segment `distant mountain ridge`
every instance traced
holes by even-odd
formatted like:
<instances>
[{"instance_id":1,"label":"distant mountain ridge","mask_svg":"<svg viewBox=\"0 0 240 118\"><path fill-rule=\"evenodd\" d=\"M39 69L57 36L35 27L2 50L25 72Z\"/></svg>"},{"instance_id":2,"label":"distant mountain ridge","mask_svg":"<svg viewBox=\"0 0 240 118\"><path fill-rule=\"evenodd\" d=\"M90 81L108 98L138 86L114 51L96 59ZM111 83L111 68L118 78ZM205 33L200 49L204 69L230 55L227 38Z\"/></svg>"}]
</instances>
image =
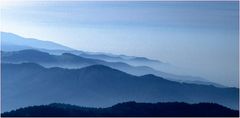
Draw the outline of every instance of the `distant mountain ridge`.
<instances>
[{"instance_id":1,"label":"distant mountain ridge","mask_svg":"<svg viewBox=\"0 0 240 118\"><path fill-rule=\"evenodd\" d=\"M25 50L10 52L3 52L2 50L2 62L7 63L19 63L28 62L37 63L46 67L53 67L74 68L80 68L92 65L99 64L108 66L131 74L139 76L147 74L153 74L164 77L165 78L171 80L184 82L189 83L194 83L194 81L199 81L195 83L200 83L201 85L200 81L206 81L201 83L208 85L213 85L219 87L224 87L224 86L217 84L209 82L208 81L201 78L189 76L183 76L171 74L155 70L149 67L145 66L132 66L128 64L121 62L107 62L105 61L92 58L87 58L76 55L69 53L63 53L60 55L54 55L44 52L36 50L30 49L27 50Z\"/></svg>"},{"instance_id":2,"label":"distant mountain ridge","mask_svg":"<svg viewBox=\"0 0 240 118\"><path fill-rule=\"evenodd\" d=\"M197 83L207 85L213 85L219 87L225 87L225 86L211 82L203 78L190 76L176 76L174 75L175 71L177 71L181 70L181 69L173 67L170 65L157 60L150 59L143 57L139 57L122 55L118 55L103 53L98 53L86 52L73 49L53 42L45 41L40 40L31 38L25 38L12 33L2 32L1 33L1 39L2 43L1 47L1 51L18 51L32 49L41 51L56 55L61 55L65 53L70 53L75 55L79 55L81 57L87 58L89 59L105 61L103 64L109 66L115 68L119 69L123 71L128 72L131 74L140 75L149 74L153 74L177 81L181 82L190 83ZM129 70L129 66L138 66L138 70L134 70L132 67L132 69L127 71L128 68ZM105 62L112 62L114 63L107 65ZM60 65L59 66L63 67L66 65ZM86 64L79 67L87 66ZM72 67L75 64L71 64ZM173 73L174 74L169 74L169 73ZM158 71L160 70L161 72Z\"/></svg>"},{"instance_id":3,"label":"distant mountain ridge","mask_svg":"<svg viewBox=\"0 0 240 118\"><path fill-rule=\"evenodd\" d=\"M106 61L117 62L119 61L128 62L132 64L135 63L143 62L152 63L160 63L160 61L150 59L143 57L138 57L122 55L115 55L105 54L101 53L101 54L96 53L92 53L88 52L80 51L52 42L48 41L44 41L32 38L25 38L15 34L6 32L0 32L1 36L2 46L1 50L4 51L17 51L29 49L34 49L39 50L50 53L55 54L72 53L76 55L80 54L80 56L90 58L98 59Z\"/></svg>"},{"instance_id":4,"label":"distant mountain ridge","mask_svg":"<svg viewBox=\"0 0 240 118\"><path fill-rule=\"evenodd\" d=\"M212 86L181 83L167 80L163 78L152 75L137 76L131 75L109 67L101 65L94 65L79 69L67 69L54 67L52 68L45 68L37 64L32 63L14 64L4 64L3 62L2 67L2 91L2 110L7 111L21 107L35 105L46 104L56 102L73 104L86 106L99 107L106 107L120 102L131 101L133 100L139 102L173 102L175 101L191 103L206 102L217 103L233 109L238 109L238 102L239 98L238 95L239 89L235 88L219 88Z\"/></svg>"},{"instance_id":5,"label":"distant mountain ridge","mask_svg":"<svg viewBox=\"0 0 240 118\"><path fill-rule=\"evenodd\" d=\"M81 107L73 105L66 104L54 103L47 105L34 106L22 108L13 111L7 112L2 113L1 116L6 117L45 117L43 116L52 117L88 117L98 116L105 117L109 116L114 117L154 117L158 116L159 117L211 117L235 117L239 116L239 112L235 110L232 110L217 104L208 103L190 104L176 102L168 103L142 103L130 102L126 102L124 103L120 103L115 105L111 107L103 108L95 108Z\"/></svg>"},{"instance_id":6,"label":"distant mountain ridge","mask_svg":"<svg viewBox=\"0 0 240 118\"><path fill-rule=\"evenodd\" d=\"M27 49L47 49L51 50L55 49L66 50L73 50L73 49L56 43L48 41L44 41L36 39L30 38L24 38L20 36L16 35L12 33L2 32L0 32L1 36L1 45L2 50L9 51L13 51Z\"/></svg>"},{"instance_id":7,"label":"distant mountain ridge","mask_svg":"<svg viewBox=\"0 0 240 118\"><path fill-rule=\"evenodd\" d=\"M137 66L141 66L151 64L160 64L163 62L156 60L150 59L143 57L126 56L124 55L114 55L98 54L92 54L86 53L82 53L78 55L83 57L90 58L91 58L103 60L110 62L122 62L132 65Z\"/></svg>"}]
</instances>

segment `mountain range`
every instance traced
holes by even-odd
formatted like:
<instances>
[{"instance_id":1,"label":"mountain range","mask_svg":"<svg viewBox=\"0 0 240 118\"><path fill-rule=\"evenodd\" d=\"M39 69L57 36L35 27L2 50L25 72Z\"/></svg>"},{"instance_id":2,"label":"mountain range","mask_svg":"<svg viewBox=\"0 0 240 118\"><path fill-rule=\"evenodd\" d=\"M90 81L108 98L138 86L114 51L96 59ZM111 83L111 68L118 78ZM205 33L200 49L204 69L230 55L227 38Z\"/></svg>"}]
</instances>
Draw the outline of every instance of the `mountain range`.
<instances>
[{"instance_id":1,"label":"mountain range","mask_svg":"<svg viewBox=\"0 0 240 118\"><path fill-rule=\"evenodd\" d=\"M63 45L48 41L44 41L32 38L25 38L11 33L1 32L1 89L2 111L4 116L27 116L25 115L35 116L44 115L49 116L49 110L53 115L61 114L61 116L146 116L235 116L239 107L239 88L229 87L212 82L200 77L185 75L179 75L170 70L180 70L162 61L142 57L122 55L117 55L108 53L80 51ZM79 105L77 106L67 105L69 104ZM135 102L126 102L128 101L137 101ZM59 103L67 103L65 104L57 104ZM15 111L7 112L11 110ZM40 113L38 110L42 110Z\"/></svg>"},{"instance_id":2,"label":"mountain range","mask_svg":"<svg viewBox=\"0 0 240 118\"><path fill-rule=\"evenodd\" d=\"M21 107L33 105L49 104L54 102L67 103L78 105L96 107L107 107L120 102L132 101L143 102L173 102L177 101L182 102L193 103L204 102L217 103L233 109L238 109L239 92L239 88L220 88L209 85L202 85L182 83L168 80L151 74L140 76L131 75L127 73L102 65L94 65L78 69L69 69L56 67L50 68L45 68L37 64L32 63L12 64L8 64L2 63L2 110L7 111Z\"/></svg>"},{"instance_id":3,"label":"mountain range","mask_svg":"<svg viewBox=\"0 0 240 118\"><path fill-rule=\"evenodd\" d=\"M52 67L73 68L80 68L92 65L99 64L108 66L131 74L139 76L147 74L153 74L172 80L188 83L195 83L207 85L213 85L219 87L224 87L222 85L207 81L202 78L197 77L187 76L176 75L159 71L146 66L134 66L121 62L109 62L97 59L83 57L69 53L64 53L60 55L53 55L46 52L38 51L39 50L27 49L29 50L25 50L10 52L1 52L2 54L2 62L7 63L19 63L28 62L37 63L46 67Z\"/></svg>"},{"instance_id":4,"label":"mountain range","mask_svg":"<svg viewBox=\"0 0 240 118\"><path fill-rule=\"evenodd\" d=\"M54 54L72 53L73 54L83 56L81 57L92 58L106 61L115 62L123 62L136 65L137 66L142 65L145 63L149 63L160 64L161 62L157 60L154 60L143 57L138 57L122 55L117 55L102 53L98 53L86 52L73 49L66 46L61 45L53 42L48 41L44 41L32 38L25 38L18 35L12 33L2 32L1 33L1 41L2 45L1 50L4 51L18 51L28 49L33 49L42 51Z\"/></svg>"},{"instance_id":5,"label":"mountain range","mask_svg":"<svg viewBox=\"0 0 240 118\"><path fill-rule=\"evenodd\" d=\"M9 52L14 51L29 50L37 50L48 53L54 55L72 54L75 55L85 58L91 59L96 61L96 60L103 62L104 60L104 63L97 63L109 66L131 74L138 75L150 74L154 74L160 76L173 80L180 82L191 83L209 85L213 85L219 87L226 87L222 85L208 80L201 77L183 75L173 74L178 71L183 69L175 67L173 65L156 60L150 59L144 57L140 57L121 55L116 55L108 53L98 53L82 51L77 50L52 42L48 41L44 41L32 38L25 38L18 35L12 33L2 32L1 33L1 51L5 51ZM71 64L71 66L69 66L70 64L66 65L61 65L61 67L82 67L85 65L83 64L78 64L78 66L73 66L76 64ZM137 66L138 69L136 69L129 66ZM115 62L111 64L109 64L105 63L108 62ZM53 64L49 64L53 66L55 65ZM40 57L43 58L45 57ZM87 65L90 63L86 64Z\"/></svg>"},{"instance_id":6,"label":"mountain range","mask_svg":"<svg viewBox=\"0 0 240 118\"><path fill-rule=\"evenodd\" d=\"M30 116L35 117L71 117L106 117L160 117L205 117L235 117L239 116L238 111L229 109L220 105L208 103L190 104L176 102L168 103L154 103L156 104L148 103L124 102L126 103L120 103L110 107L104 108L97 108L81 107L73 105L57 103L47 104L49 105L32 106L18 109L10 112L6 112L1 115L4 117L26 117Z\"/></svg>"},{"instance_id":7,"label":"mountain range","mask_svg":"<svg viewBox=\"0 0 240 118\"><path fill-rule=\"evenodd\" d=\"M89 52L77 50L58 44L54 42L40 40L32 38L25 38L21 36L11 33L5 32L1 32L1 43L2 41L1 50L4 51L17 51L29 49L33 49L49 53L50 54L56 55L60 55L64 53L70 53L76 55L78 55L82 57L96 59L105 61L110 62L121 62L134 66L147 66L156 70L159 70L164 72L182 75L188 75L188 73L181 71L185 70L175 66L168 63L162 62L158 60L150 59L145 57L141 57L122 55L123 54L119 55L109 53L99 52ZM203 79L204 78L194 77L193 78ZM188 82L193 82L192 80ZM207 82L206 80L203 81Z\"/></svg>"}]
</instances>

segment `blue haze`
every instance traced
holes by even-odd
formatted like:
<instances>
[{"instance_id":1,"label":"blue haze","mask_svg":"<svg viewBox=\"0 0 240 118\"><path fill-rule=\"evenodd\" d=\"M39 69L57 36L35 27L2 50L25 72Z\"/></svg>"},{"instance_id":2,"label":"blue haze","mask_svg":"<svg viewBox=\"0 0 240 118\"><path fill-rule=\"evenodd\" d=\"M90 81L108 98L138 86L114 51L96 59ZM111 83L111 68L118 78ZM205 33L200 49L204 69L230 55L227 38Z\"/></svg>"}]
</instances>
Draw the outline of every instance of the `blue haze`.
<instances>
[{"instance_id":1,"label":"blue haze","mask_svg":"<svg viewBox=\"0 0 240 118\"><path fill-rule=\"evenodd\" d=\"M238 31L239 10L238 2L22 2L14 5L3 5L1 9L1 30L14 33L26 37L31 37L39 39L53 41L76 49L97 52L105 52L117 54L122 54L147 57L160 60L169 63L178 67L183 68L179 74L187 74L201 76L211 81L230 86L238 86L238 56L238 47L239 43L238 38Z\"/></svg>"}]
</instances>

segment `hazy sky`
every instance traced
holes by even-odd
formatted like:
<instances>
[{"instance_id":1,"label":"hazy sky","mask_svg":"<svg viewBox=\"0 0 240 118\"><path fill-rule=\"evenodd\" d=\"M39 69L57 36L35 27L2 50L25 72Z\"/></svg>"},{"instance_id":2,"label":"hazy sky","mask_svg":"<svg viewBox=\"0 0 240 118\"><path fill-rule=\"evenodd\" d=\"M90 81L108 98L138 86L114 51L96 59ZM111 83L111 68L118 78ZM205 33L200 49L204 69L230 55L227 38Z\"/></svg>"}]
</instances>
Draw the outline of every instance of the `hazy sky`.
<instances>
[{"instance_id":1,"label":"hazy sky","mask_svg":"<svg viewBox=\"0 0 240 118\"><path fill-rule=\"evenodd\" d=\"M11 32L26 37L30 37L40 39L53 41L80 50L96 52L105 52L117 54L122 54L147 57L170 63L176 66L184 68L193 75L204 77L212 81L232 86L237 86L238 82L238 25L239 16L238 13L238 2L23 2L15 3L3 2L1 9L1 31Z\"/></svg>"}]
</instances>

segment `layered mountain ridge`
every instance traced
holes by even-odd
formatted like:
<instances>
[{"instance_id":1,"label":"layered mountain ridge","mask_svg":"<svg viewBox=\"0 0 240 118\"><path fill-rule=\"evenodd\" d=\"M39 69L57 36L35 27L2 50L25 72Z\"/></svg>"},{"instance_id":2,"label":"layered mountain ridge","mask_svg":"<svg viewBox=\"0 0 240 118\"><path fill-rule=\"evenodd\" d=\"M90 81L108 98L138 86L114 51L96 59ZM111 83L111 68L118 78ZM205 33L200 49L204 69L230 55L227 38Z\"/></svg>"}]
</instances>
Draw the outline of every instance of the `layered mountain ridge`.
<instances>
[{"instance_id":1,"label":"layered mountain ridge","mask_svg":"<svg viewBox=\"0 0 240 118\"><path fill-rule=\"evenodd\" d=\"M79 105L97 107L106 107L121 102L129 101L148 102L175 102L175 101L191 103L205 102L216 103L226 106L233 109L238 109L238 88L219 88L209 85L202 85L182 83L167 80L163 78L152 75L137 76L131 75L121 71L102 65L94 65L79 69L50 68L45 68L37 64L30 63L16 64L6 64L2 63L2 69L2 111L8 111L17 108L32 105L37 105L55 102L61 102Z\"/></svg>"},{"instance_id":2,"label":"layered mountain ridge","mask_svg":"<svg viewBox=\"0 0 240 118\"><path fill-rule=\"evenodd\" d=\"M158 69L165 66L169 69L169 66L163 62L156 60L143 57L110 54L104 53L95 53L76 50L53 42L39 40L31 38L26 38L10 33L1 32L1 39L2 43L1 54L1 64L2 68L1 72L2 94L1 98L2 102L2 112L18 109L8 113L23 116L27 114L32 114L29 116L34 116L36 112L33 113L32 110L39 110L42 106L27 107L30 106L48 104L44 106L43 112L37 112L45 114L44 110L52 110L56 113L59 113L59 110L67 114L71 112L70 116L83 115L71 110L80 108L63 104L50 104L53 103L64 103L96 108L87 108L81 110L90 110L88 116L94 115L101 116L99 113L106 113L104 116L136 116L155 116L175 116L182 116L202 116L232 116L233 112L235 117L237 111L230 110L239 108L239 88L229 87L214 83L200 77L167 73ZM204 110L208 107L213 108L212 111ZM16 108L28 107L21 110ZM160 108L154 112L153 108ZM189 115L189 111L195 114ZM166 104L161 102L172 102ZM180 108L184 111L178 112ZM126 102L128 101L137 101L135 102ZM135 109L143 112L137 112ZM110 110L113 114L109 114Z\"/></svg>"},{"instance_id":3,"label":"layered mountain ridge","mask_svg":"<svg viewBox=\"0 0 240 118\"><path fill-rule=\"evenodd\" d=\"M52 67L73 68L80 68L92 65L99 64L108 66L122 71L128 73L139 76L147 74L155 74L155 75L163 77L170 80L178 81L182 81L188 83L194 83L194 81L199 81L198 83L202 82L200 81L206 81L201 83L205 84L208 84L213 85L219 87L225 87L218 84L209 82L201 78L189 76L176 75L159 71L146 66L134 66L121 62L109 62L101 60L91 58L87 58L76 55L69 53L64 53L60 55L55 55L40 51L31 49L27 49L29 50L25 50L10 52L6 52L2 51L2 62L7 63L19 63L28 62L37 63L42 65L46 67Z\"/></svg>"}]
</instances>

